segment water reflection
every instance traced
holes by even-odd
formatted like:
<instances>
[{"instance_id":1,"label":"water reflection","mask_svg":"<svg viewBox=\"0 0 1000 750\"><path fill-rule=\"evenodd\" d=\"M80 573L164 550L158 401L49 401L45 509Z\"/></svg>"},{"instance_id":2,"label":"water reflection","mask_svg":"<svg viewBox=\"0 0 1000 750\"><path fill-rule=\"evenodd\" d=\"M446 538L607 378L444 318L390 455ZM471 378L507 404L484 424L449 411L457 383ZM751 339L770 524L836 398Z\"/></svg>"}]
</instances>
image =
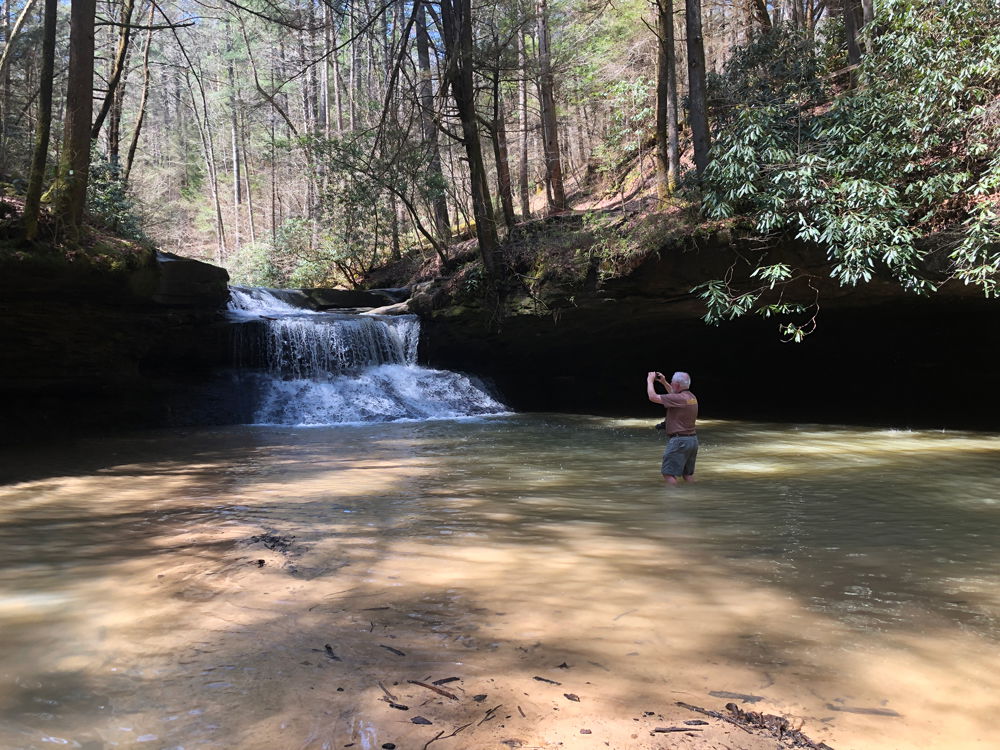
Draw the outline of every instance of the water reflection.
<instances>
[{"instance_id":1,"label":"water reflection","mask_svg":"<svg viewBox=\"0 0 1000 750\"><path fill-rule=\"evenodd\" d=\"M418 746L475 718L460 740L462 748L489 747L512 738L527 744L578 743L582 721L611 746L635 747L636 717L668 710L677 700L720 709L726 693L761 697L753 708L800 717L812 737L842 748L988 747L994 735L991 707L1000 684L997 439L992 435L706 422L698 484L670 490L658 483L659 438L648 421L537 415L467 421L308 429L252 428L153 433L87 442L70 454L3 456L24 479L0 486L0 621L4 635L0 695L0 746L35 748L62 742L81 747L341 747ZM452 677L455 702L410 683ZM474 724L497 703L508 707L507 723ZM386 690L411 711L394 710L384 699ZM434 722L426 729L407 720L418 713ZM470 700L488 694L488 707Z\"/></svg>"}]
</instances>

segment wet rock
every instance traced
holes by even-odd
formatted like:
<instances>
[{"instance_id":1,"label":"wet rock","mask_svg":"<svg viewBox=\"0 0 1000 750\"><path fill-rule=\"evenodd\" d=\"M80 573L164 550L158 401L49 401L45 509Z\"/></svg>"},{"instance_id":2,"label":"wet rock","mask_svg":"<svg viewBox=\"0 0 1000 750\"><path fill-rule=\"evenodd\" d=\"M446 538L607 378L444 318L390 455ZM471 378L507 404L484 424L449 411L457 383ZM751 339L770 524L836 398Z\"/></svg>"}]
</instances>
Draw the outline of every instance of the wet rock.
<instances>
[{"instance_id":1,"label":"wet rock","mask_svg":"<svg viewBox=\"0 0 1000 750\"><path fill-rule=\"evenodd\" d=\"M411 314L411 310L408 302L402 302L389 305L370 309L363 313L365 315L402 315Z\"/></svg>"},{"instance_id":2,"label":"wet rock","mask_svg":"<svg viewBox=\"0 0 1000 750\"><path fill-rule=\"evenodd\" d=\"M162 305L186 307L223 307L229 299L228 280L228 272L222 268L189 258L184 258L171 253L157 252L156 259L158 274L158 282L156 290L152 297L153 301Z\"/></svg>"},{"instance_id":3,"label":"wet rock","mask_svg":"<svg viewBox=\"0 0 1000 750\"><path fill-rule=\"evenodd\" d=\"M355 308L379 308L404 302L409 296L409 288L395 288L390 289L355 290L325 289L283 290L297 292L305 298L313 308L321 310Z\"/></svg>"}]
</instances>

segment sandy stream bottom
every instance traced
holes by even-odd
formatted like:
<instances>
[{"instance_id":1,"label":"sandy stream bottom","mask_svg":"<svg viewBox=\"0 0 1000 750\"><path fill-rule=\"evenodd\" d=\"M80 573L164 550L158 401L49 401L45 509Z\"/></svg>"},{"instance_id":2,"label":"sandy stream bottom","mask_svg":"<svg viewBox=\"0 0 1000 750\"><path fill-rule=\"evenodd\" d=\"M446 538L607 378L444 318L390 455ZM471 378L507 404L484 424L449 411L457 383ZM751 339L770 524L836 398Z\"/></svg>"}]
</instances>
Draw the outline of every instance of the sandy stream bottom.
<instances>
[{"instance_id":1,"label":"sandy stream bottom","mask_svg":"<svg viewBox=\"0 0 1000 750\"><path fill-rule=\"evenodd\" d=\"M788 716L810 739L842 749L995 747L993 717L1000 686L995 651L981 662L954 668L950 654L957 646L975 648L975 638L959 634L937 647L933 638L896 633L861 653L850 635L776 590L750 586L711 563L625 533L616 536L585 522L567 529L559 544L530 545L458 529L434 538L428 504L358 507L357 497L378 498L427 479L437 468L415 455L338 458L318 452L306 461L273 462L268 473L231 484L223 504L205 481L219 465L119 465L108 471L0 487L4 513L31 532L50 535L31 564L21 564L0 612L5 637L0 682L0 748L216 748L464 750L483 748L776 748L778 740L675 705L679 701L721 712L730 699L744 708ZM506 513L451 484L428 501L447 505L449 513L503 525ZM966 710L943 724L931 708L940 697L946 705L960 699ZM782 638L792 646L786 659L769 645ZM57 537L60 523L73 527L72 536ZM653 733L669 726L686 732Z\"/></svg>"}]
</instances>

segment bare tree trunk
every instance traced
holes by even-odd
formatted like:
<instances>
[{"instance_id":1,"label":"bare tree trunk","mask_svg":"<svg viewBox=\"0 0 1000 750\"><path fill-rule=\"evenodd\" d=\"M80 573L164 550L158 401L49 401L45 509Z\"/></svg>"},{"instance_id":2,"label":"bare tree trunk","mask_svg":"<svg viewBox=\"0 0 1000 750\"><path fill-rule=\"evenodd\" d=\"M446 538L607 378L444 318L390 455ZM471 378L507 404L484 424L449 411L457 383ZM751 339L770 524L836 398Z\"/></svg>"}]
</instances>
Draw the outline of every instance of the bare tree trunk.
<instances>
[{"instance_id":1,"label":"bare tree trunk","mask_svg":"<svg viewBox=\"0 0 1000 750\"><path fill-rule=\"evenodd\" d=\"M321 100L320 105L322 114L321 119L323 127L323 139L330 140L332 133L330 98L330 57L332 48L331 33L331 14L328 3L323 3L323 15L322 19L323 35L323 59L321 67L321 75L320 86Z\"/></svg>"},{"instance_id":2,"label":"bare tree trunk","mask_svg":"<svg viewBox=\"0 0 1000 750\"><path fill-rule=\"evenodd\" d=\"M475 102L473 75L473 50L471 0L441 0L441 15L443 26L451 87L462 128L463 139L469 167L470 189L480 253L490 286L494 286L501 279L502 269L498 237L487 183L485 166L483 161Z\"/></svg>"},{"instance_id":3,"label":"bare tree trunk","mask_svg":"<svg viewBox=\"0 0 1000 750\"><path fill-rule=\"evenodd\" d=\"M200 137L215 213L216 234L217 242L216 261L221 264L225 260L226 250L225 228L220 198L217 163L215 155L213 135L208 107L208 100L203 82L178 34L176 27L172 26L171 30L178 47L186 63L185 78L190 98L191 108ZM161 6L154 4L159 12L169 24L169 20ZM191 82L192 77L196 83L200 95L196 99L195 88Z\"/></svg>"},{"instance_id":4,"label":"bare tree trunk","mask_svg":"<svg viewBox=\"0 0 1000 750\"><path fill-rule=\"evenodd\" d=\"M571 179L578 166L574 160L572 137L570 129L564 117L558 124L561 160L568 175L567 179ZM565 186L566 180L563 181Z\"/></svg>"},{"instance_id":5,"label":"bare tree trunk","mask_svg":"<svg viewBox=\"0 0 1000 750\"><path fill-rule=\"evenodd\" d=\"M701 0L686 0L686 19L689 85L689 122L691 127L695 161L698 177L702 176L709 163L710 140L707 119L705 59L701 23Z\"/></svg>"},{"instance_id":6,"label":"bare tree trunk","mask_svg":"<svg viewBox=\"0 0 1000 750\"><path fill-rule=\"evenodd\" d=\"M149 58L152 32L152 28L148 28L143 53L143 87L136 121L126 158L126 162L123 172L123 181L127 183L130 176L137 148L139 138L146 112L150 80ZM151 2L147 25L151 27L153 22L155 6Z\"/></svg>"},{"instance_id":7,"label":"bare tree trunk","mask_svg":"<svg viewBox=\"0 0 1000 750\"><path fill-rule=\"evenodd\" d=\"M334 97L337 119L337 130L338 136L343 134L345 128L344 109L342 98L342 76L340 64L340 54L339 50L332 51L333 63L333 74ZM336 37L334 36L332 42L336 44Z\"/></svg>"},{"instance_id":8,"label":"bare tree trunk","mask_svg":"<svg viewBox=\"0 0 1000 750\"><path fill-rule=\"evenodd\" d=\"M402 256L401 251L398 204L395 196L390 190L390 195L389 199L390 203L391 219L391 259L395 261L400 260Z\"/></svg>"},{"instance_id":9,"label":"bare tree trunk","mask_svg":"<svg viewBox=\"0 0 1000 750\"><path fill-rule=\"evenodd\" d=\"M76 235L81 227L86 203L91 146L91 122L93 111L93 92L96 0L73 0L71 7L70 51L64 129L63 149L55 193L55 212L71 235Z\"/></svg>"},{"instance_id":10,"label":"bare tree trunk","mask_svg":"<svg viewBox=\"0 0 1000 750\"><path fill-rule=\"evenodd\" d=\"M866 27L874 20L873 0L861 0L863 15L863 26Z\"/></svg>"},{"instance_id":11,"label":"bare tree trunk","mask_svg":"<svg viewBox=\"0 0 1000 750\"><path fill-rule=\"evenodd\" d=\"M6 67L1 66L2 70L0 77L0 165L6 165L7 127L7 121L10 108L10 79ZM11 0L0 0L3 4L0 13L0 27L4 41L4 55L8 55L11 47Z\"/></svg>"},{"instance_id":12,"label":"bare tree trunk","mask_svg":"<svg viewBox=\"0 0 1000 750\"><path fill-rule=\"evenodd\" d=\"M33 7L35 0L26 0L25 4L17 18L13 26L9 31L9 35L5 39L5 46L2 54L0 54L0 79L6 80L8 68L11 59L14 46L27 19ZM5 14L9 11L9 2L5 8Z\"/></svg>"},{"instance_id":13,"label":"bare tree trunk","mask_svg":"<svg viewBox=\"0 0 1000 750\"><path fill-rule=\"evenodd\" d=\"M315 66L310 66L302 81L301 90L302 132L307 138L315 134L315 111L313 103L316 86ZM316 217L317 193L317 168L313 155L313 150L308 144L304 150L306 159L305 178L306 182L305 205L305 216L312 221ZM297 35L299 58L304 66L310 57L307 51L307 35L305 31L300 31ZM313 15L313 7L310 3L310 19ZM315 25L310 20L310 27Z\"/></svg>"},{"instance_id":14,"label":"bare tree trunk","mask_svg":"<svg viewBox=\"0 0 1000 750\"><path fill-rule=\"evenodd\" d=\"M241 132L241 144L243 155L245 183L245 189L247 201L247 221L250 234L250 239L251 243L256 244L257 240L253 201L253 195L251 181L251 169L246 140L246 126L245 121Z\"/></svg>"},{"instance_id":15,"label":"bare tree trunk","mask_svg":"<svg viewBox=\"0 0 1000 750\"><path fill-rule=\"evenodd\" d=\"M233 52L232 37L227 21L226 25L227 47L227 74L230 92L229 102L230 108L231 149L233 184L233 198L234 204L233 217L234 239L234 250L238 252L241 247L240 218L242 199L240 144L238 118L238 103L236 83L232 58Z\"/></svg>"},{"instance_id":16,"label":"bare tree trunk","mask_svg":"<svg viewBox=\"0 0 1000 750\"><path fill-rule=\"evenodd\" d=\"M38 223L40 208L40 201L45 173L50 136L53 90L53 77L55 53L58 0L45 0L42 60L39 100L39 110L33 156L23 216L26 238L33 241L38 235Z\"/></svg>"},{"instance_id":17,"label":"bare tree trunk","mask_svg":"<svg viewBox=\"0 0 1000 750\"><path fill-rule=\"evenodd\" d=\"M108 158L120 176L120 155L121 133L123 118L126 80L127 76L127 62L130 52L126 56L125 67L114 93L112 105L108 117L108 131L107 138Z\"/></svg>"},{"instance_id":18,"label":"bare tree trunk","mask_svg":"<svg viewBox=\"0 0 1000 750\"><path fill-rule=\"evenodd\" d=\"M214 148L214 143L208 114L207 101L201 79L188 58L188 65L186 76L192 108L201 141L206 170L209 178L210 190L214 207L217 245L216 262L221 263L225 260L226 252L226 239L219 187L217 165ZM195 93L195 87L191 82L193 77L201 94L201 112L199 112L199 103Z\"/></svg>"},{"instance_id":19,"label":"bare tree trunk","mask_svg":"<svg viewBox=\"0 0 1000 750\"><path fill-rule=\"evenodd\" d=\"M660 199L664 200L676 191L679 180L679 143L677 105L676 61L673 14L673 0L658 0L658 22L657 26L658 42L657 101L657 124L656 128L658 191Z\"/></svg>"},{"instance_id":20,"label":"bare tree trunk","mask_svg":"<svg viewBox=\"0 0 1000 750\"><path fill-rule=\"evenodd\" d=\"M276 119L273 111L270 116L270 151L271 191L270 218L271 242L272 248L276 246L277 230L277 219L278 215L277 204L276 150L275 139L275 135Z\"/></svg>"},{"instance_id":21,"label":"bare tree trunk","mask_svg":"<svg viewBox=\"0 0 1000 750\"><path fill-rule=\"evenodd\" d=\"M428 170L431 177L432 189L431 200L434 230L437 238L444 246L448 243L451 234L449 216L445 194L437 126L434 120L434 109L432 75L429 50L430 44L426 21L425 8L420 8L416 15L416 38L420 79L419 86L420 116L422 135L429 152ZM442 263L446 265L446 259L442 256Z\"/></svg>"},{"instance_id":22,"label":"bare tree trunk","mask_svg":"<svg viewBox=\"0 0 1000 750\"><path fill-rule=\"evenodd\" d=\"M576 105L576 118L577 136L580 146L580 159L585 171L588 169L592 150L590 132L590 124L587 120L586 110L579 101Z\"/></svg>"},{"instance_id":23,"label":"bare tree trunk","mask_svg":"<svg viewBox=\"0 0 1000 750\"><path fill-rule=\"evenodd\" d=\"M520 132L519 189L522 219L527 220L531 218L528 166L528 145L529 141L528 122L527 58L524 31L518 35L519 41L519 67L521 72L519 122Z\"/></svg>"},{"instance_id":24,"label":"bare tree trunk","mask_svg":"<svg viewBox=\"0 0 1000 750\"><path fill-rule=\"evenodd\" d=\"M858 65L861 61L861 51L857 39L857 20L855 4L852 0L843 0L843 13L846 43L848 55L848 61L850 65Z\"/></svg>"},{"instance_id":25,"label":"bare tree trunk","mask_svg":"<svg viewBox=\"0 0 1000 750\"><path fill-rule=\"evenodd\" d=\"M350 13L350 21L349 30L350 42L349 46L350 56L350 66L348 86L349 108L349 123L351 132L357 130L357 113L355 97L355 92L357 88L358 47L357 40L355 33L355 22L353 8Z\"/></svg>"},{"instance_id":26,"label":"bare tree trunk","mask_svg":"<svg viewBox=\"0 0 1000 750\"><path fill-rule=\"evenodd\" d=\"M566 210L568 206L563 182L554 91L554 81L551 66L551 56L548 27L547 0L536 0L536 18L538 39L539 81L543 129L543 142L548 179L551 189L550 212Z\"/></svg>"},{"instance_id":27,"label":"bare tree trunk","mask_svg":"<svg viewBox=\"0 0 1000 750\"><path fill-rule=\"evenodd\" d=\"M130 42L131 23L135 4L134 0L123 0L118 42L115 58L111 68L107 91L100 110L94 122L91 134L91 139L97 139L105 119L113 108L125 68ZM113 143L112 151L117 151L117 145Z\"/></svg>"},{"instance_id":28,"label":"bare tree trunk","mask_svg":"<svg viewBox=\"0 0 1000 750\"><path fill-rule=\"evenodd\" d=\"M772 30L772 21L767 9L767 6L764 0L750 0L750 15L752 20L757 22L762 30L766 32Z\"/></svg>"},{"instance_id":29,"label":"bare tree trunk","mask_svg":"<svg viewBox=\"0 0 1000 750\"><path fill-rule=\"evenodd\" d=\"M192 101L192 106L195 110L196 122L201 138L203 149L203 153L208 174L212 200L214 205L217 243L217 250L216 261L220 263L224 262L226 255L226 242L225 226L222 212L217 163L214 148L214 141L208 116L207 103L202 88L202 104L205 110L202 116L197 113L198 104L195 98L195 92L188 82ZM188 73L195 78L200 90L202 85L200 78L193 69L189 69Z\"/></svg>"},{"instance_id":30,"label":"bare tree trunk","mask_svg":"<svg viewBox=\"0 0 1000 750\"><path fill-rule=\"evenodd\" d=\"M505 224L509 232L513 232L515 225L515 220L511 179L505 123L505 114L503 110L499 70L495 70L493 81L493 117L492 130L494 149L494 156L496 163L498 187Z\"/></svg>"}]
</instances>

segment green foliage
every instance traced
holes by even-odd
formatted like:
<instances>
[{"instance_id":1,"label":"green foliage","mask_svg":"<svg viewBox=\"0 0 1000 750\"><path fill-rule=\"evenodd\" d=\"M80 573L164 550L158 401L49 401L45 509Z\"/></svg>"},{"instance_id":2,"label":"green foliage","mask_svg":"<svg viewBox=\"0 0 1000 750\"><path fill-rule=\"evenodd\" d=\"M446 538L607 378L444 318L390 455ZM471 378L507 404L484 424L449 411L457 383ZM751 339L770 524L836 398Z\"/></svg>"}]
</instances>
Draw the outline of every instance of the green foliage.
<instances>
[{"instance_id":1,"label":"green foliage","mask_svg":"<svg viewBox=\"0 0 1000 750\"><path fill-rule=\"evenodd\" d=\"M592 263L596 262L600 279L614 278L627 274L664 243L668 236L668 220L660 214L652 214L634 219L627 218L616 212L589 212L583 216L584 229L592 235L592 243L587 250Z\"/></svg>"},{"instance_id":2,"label":"green foliage","mask_svg":"<svg viewBox=\"0 0 1000 750\"><path fill-rule=\"evenodd\" d=\"M270 243L259 242L242 245L239 250L228 257L225 264L232 283L241 286L254 286L279 287L283 286L281 275L273 261L274 249Z\"/></svg>"},{"instance_id":3,"label":"green foliage","mask_svg":"<svg viewBox=\"0 0 1000 750\"><path fill-rule=\"evenodd\" d=\"M282 286L316 286L330 276L330 264L322 264L322 254L315 251L313 236L313 224L305 218L293 217L283 222L278 228L272 258L278 271Z\"/></svg>"},{"instance_id":4,"label":"green foliage","mask_svg":"<svg viewBox=\"0 0 1000 750\"><path fill-rule=\"evenodd\" d=\"M226 266L234 283L247 286L288 287L302 287L317 286L329 277L329 267L318 263L312 247L312 224L302 217L294 217L285 221L277 228L273 242L261 242L245 245L227 259Z\"/></svg>"},{"instance_id":5,"label":"green foliage","mask_svg":"<svg viewBox=\"0 0 1000 750\"><path fill-rule=\"evenodd\" d=\"M847 286L887 277L914 291L928 291L950 276L981 287L986 294L995 294L1000 265L1000 224L996 208L1000 179L1000 142L997 110L1000 95L1000 10L992 0L887 0L881 5L878 31L865 39L868 49L858 76L859 85L835 96L828 92L821 68L796 36L781 28L737 53L726 70L726 104L717 113L713 162L707 173L704 209L710 217L749 215L762 235L788 234L824 248L831 262L831 277ZM756 300L713 283L699 288L709 304L708 320L715 321L754 310L764 312ZM932 273L926 259L933 248L947 249L949 266L945 277ZM772 285L795 278L793 269L783 269L778 277L758 269L755 277Z\"/></svg>"},{"instance_id":6,"label":"green foliage","mask_svg":"<svg viewBox=\"0 0 1000 750\"><path fill-rule=\"evenodd\" d=\"M93 220L107 229L124 238L139 241L148 241L141 225L143 221L140 208L121 176L119 165L97 154L91 164L88 184L87 201L87 210Z\"/></svg>"},{"instance_id":7,"label":"green foliage","mask_svg":"<svg viewBox=\"0 0 1000 750\"><path fill-rule=\"evenodd\" d=\"M622 159L636 154L650 133L650 123L655 121L654 100L649 96L653 86L651 81L641 76L632 80L620 81L611 84L605 94L609 103L609 126L606 136L595 150L596 159L602 171L611 172L616 169Z\"/></svg>"}]
</instances>

